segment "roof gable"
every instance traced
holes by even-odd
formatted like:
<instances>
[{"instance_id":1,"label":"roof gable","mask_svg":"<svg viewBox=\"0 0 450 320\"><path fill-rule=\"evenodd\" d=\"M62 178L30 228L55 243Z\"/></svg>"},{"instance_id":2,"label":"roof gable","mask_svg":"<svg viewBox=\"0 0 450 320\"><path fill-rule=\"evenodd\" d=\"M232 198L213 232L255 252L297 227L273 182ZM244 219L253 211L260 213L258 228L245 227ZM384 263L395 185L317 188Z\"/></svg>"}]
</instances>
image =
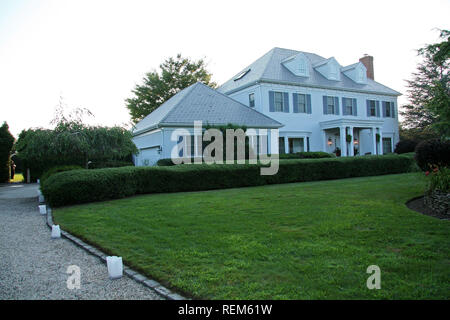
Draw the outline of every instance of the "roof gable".
<instances>
[{"instance_id":1,"label":"roof gable","mask_svg":"<svg viewBox=\"0 0 450 320\"><path fill-rule=\"evenodd\" d=\"M341 68L342 73L346 76L353 80L355 82L361 84L367 84L367 70L363 63L359 62L354 64Z\"/></svg>"},{"instance_id":2,"label":"roof gable","mask_svg":"<svg viewBox=\"0 0 450 320\"><path fill-rule=\"evenodd\" d=\"M309 75L309 68L310 62L305 55L301 52L288 58L283 60L282 64L290 71L295 75L297 76L308 77Z\"/></svg>"},{"instance_id":3,"label":"roof gable","mask_svg":"<svg viewBox=\"0 0 450 320\"><path fill-rule=\"evenodd\" d=\"M334 57L331 57L331 58L321 61L317 63L313 66L316 71L317 71L329 80L338 81L340 81L340 71L341 67L340 65Z\"/></svg>"}]
</instances>

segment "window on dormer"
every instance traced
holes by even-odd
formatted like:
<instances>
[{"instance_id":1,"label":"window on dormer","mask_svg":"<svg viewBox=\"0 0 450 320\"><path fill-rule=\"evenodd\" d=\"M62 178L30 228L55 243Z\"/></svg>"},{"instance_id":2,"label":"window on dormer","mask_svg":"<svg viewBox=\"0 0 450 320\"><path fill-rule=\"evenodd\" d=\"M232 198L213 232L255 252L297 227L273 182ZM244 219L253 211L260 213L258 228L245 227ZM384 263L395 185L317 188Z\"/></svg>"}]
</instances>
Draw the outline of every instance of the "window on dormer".
<instances>
[{"instance_id":1,"label":"window on dormer","mask_svg":"<svg viewBox=\"0 0 450 320\"><path fill-rule=\"evenodd\" d=\"M363 82L364 80L364 69L363 71L360 67L358 70L358 74L357 77L358 75L358 80L359 82Z\"/></svg>"},{"instance_id":2,"label":"window on dormer","mask_svg":"<svg viewBox=\"0 0 450 320\"><path fill-rule=\"evenodd\" d=\"M338 73L337 67L334 65L330 65L330 78L337 79Z\"/></svg>"},{"instance_id":3,"label":"window on dormer","mask_svg":"<svg viewBox=\"0 0 450 320\"><path fill-rule=\"evenodd\" d=\"M306 68L306 64L305 60L301 59L299 62L299 73L304 75L305 74L307 73Z\"/></svg>"}]
</instances>

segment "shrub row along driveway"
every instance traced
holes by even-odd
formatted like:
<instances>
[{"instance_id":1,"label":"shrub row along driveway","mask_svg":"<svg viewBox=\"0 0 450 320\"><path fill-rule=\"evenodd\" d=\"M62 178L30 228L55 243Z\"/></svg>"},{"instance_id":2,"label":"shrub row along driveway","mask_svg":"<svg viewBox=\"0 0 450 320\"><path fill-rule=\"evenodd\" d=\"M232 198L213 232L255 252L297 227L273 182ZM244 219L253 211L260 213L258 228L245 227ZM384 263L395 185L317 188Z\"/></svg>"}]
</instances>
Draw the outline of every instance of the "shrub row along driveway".
<instances>
[{"instance_id":1,"label":"shrub row along driveway","mask_svg":"<svg viewBox=\"0 0 450 320\"><path fill-rule=\"evenodd\" d=\"M46 225L44 217L39 214L37 207L37 185L12 184L14 185L0 185L0 299L159 299L159 296L149 289L127 277L112 281L108 279L106 265L97 258L89 254L66 239L50 240L50 231ZM81 270L81 288L71 290L67 288L67 280L69 276L66 272L70 265L78 265Z\"/></svg>"}]
</instances>

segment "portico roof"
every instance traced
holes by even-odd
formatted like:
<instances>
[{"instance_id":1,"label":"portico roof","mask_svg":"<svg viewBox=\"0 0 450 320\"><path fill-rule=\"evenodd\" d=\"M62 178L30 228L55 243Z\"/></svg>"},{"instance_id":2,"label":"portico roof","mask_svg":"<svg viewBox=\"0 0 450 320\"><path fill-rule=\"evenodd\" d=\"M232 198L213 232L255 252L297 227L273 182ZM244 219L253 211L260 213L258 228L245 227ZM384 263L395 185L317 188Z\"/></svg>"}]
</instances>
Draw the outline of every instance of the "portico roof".
<instances>
[{"instance_id":1,"label":"portico roof","mask_svg":"<svg viewBox=\"0 0 450 320\"><path fill-rule=\"evenodd\" d=\"M366 128L381 127L383 124L383 120L366 120L341 118L339 119L332 120L319 122L321 129L328 129L340 127L353 127Z\"/></svg>"}]
</instances>

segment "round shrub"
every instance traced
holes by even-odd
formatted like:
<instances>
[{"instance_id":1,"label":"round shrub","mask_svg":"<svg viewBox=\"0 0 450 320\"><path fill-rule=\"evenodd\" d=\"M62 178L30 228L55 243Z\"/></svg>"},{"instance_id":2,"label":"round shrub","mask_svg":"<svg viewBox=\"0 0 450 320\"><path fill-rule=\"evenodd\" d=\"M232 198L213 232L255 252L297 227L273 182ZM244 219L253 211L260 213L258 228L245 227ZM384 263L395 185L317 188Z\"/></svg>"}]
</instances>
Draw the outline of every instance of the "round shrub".
<instances>
[{"instance_id":1,"label":"round shrub","mask_svg":"<svg viewBox=\"0 0 450 320\"><path fill-rule=\"evenodd\" d=\"M415 159L418 165L423 171L427 171L436 167L448 167L450 163L450 141L444 141L437 139L432 139L421 142L417 145L415 149Z\"/></svg>"},{"instance_id":2,"label":"round shrub","mask_svg":"<svg viewBox=\"0 0 450 320\"><path fill-rule=\"evenodd\" d=\"M396 145L394 151L395 153L400 154L414 152L416 145L417 147L417 143L416 141L405 139L407 140L400 140Z\"/></svg>"}]
</instances>

